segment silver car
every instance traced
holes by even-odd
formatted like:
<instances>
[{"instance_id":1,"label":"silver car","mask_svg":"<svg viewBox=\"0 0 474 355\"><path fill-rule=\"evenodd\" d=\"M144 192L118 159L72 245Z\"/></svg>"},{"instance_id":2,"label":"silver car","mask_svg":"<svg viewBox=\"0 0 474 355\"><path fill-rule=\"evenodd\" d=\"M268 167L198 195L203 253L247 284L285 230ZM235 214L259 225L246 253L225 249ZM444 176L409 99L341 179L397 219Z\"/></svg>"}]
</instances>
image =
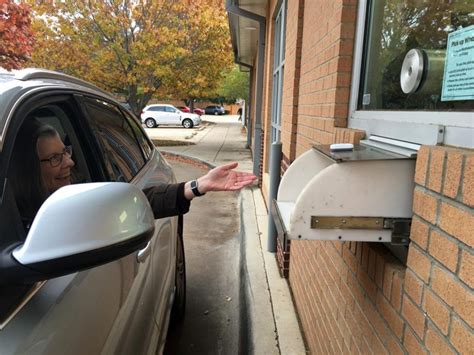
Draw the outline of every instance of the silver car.
<instances>
[{"instance_id":1,"label":"silver car","mask_svg":"<svg viewBox=\"0 0 474 355\"><path fill-rule=\"evenodd\" d=\"M88 83L56 72L37 70L21 70L16 73L0 73L0 324L0 354L155 354L163 351L169 322L183 317L185 302L185 277L182 232L182 216L154 220L150 206L142 190L151 185L175 183L175 177L172 169L145 134L137 119L108 94ZM29 228L25 229L12 190L9 172L13 165L22 163L10 158L20 128L25 121L32 119L54 126L73 151L75 184L60 188L44 202Z\"/></svg>"},{"instance_id":2,"label":"silver car","mask_svg":"<svg viewBox=\"0 0 474 355\"><path fill-rule=\"evenodd\" d=\"M200 116L194 113L189 113L183 112L178 109L172 105L166 104L153 104L147 106L142 110L141 117L141 121L145 124L147 128L152 128L156 127L160 125L181 125L185 128L192 128L201 124L201 120Z\"/></svg>"}]
</instances>

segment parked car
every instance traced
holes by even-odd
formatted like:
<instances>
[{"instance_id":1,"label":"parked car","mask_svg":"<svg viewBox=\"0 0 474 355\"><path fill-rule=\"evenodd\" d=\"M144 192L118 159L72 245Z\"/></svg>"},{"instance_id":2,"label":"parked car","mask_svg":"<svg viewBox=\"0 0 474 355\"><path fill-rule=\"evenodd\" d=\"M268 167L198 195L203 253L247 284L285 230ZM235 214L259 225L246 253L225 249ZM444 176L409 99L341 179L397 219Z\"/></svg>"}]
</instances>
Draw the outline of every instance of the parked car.
<instances>
[{"instance_id":1,"label":"parked car","mask_svg":"<svg viewBox=\"0 0 474 355\"><path fill-rule=\"evenodd\" d=\"M89 83L60 73L38 70L21 70L16 73L0 73L0 179L2 187L0 195L0 277L1 293L0 316L0 354L116 354L155 354L163 351L170 318L177 319L183 315L185 303L185 277L182 232L183 217L171 217L154 220L152 211L142 189L150 185L176 183L173 170L147 136L140 124L111 96ZM23 218L17 206L10 176L16 164L23 164L11 158L19 139L17 135L24 123L33 119L52 125L73 148L74 176L82 183L65 186L56 191L45 201L28 229L22 223Z\"/></svg>"},{"instance_id":2,"label":"parked car","mask_svg":"<svg viewBox=\"0 0 474 355\"><path fill-rule=\"evenodd\" d=\"M141 116L141 120L148 128L152 128L156 127L160 125L181 125L186 128L190 128L197 126L201 123L201 119L198 114L190 113L185 113L179 110L175 107L171 105L165 104L153 104L145 107L142 111Z\"/></svg>"},{"instance_id":3,"label":"parked car","mask_svg":"<svg viewBox=\"0 0 474 355\"><path fill-rule=\"evenodd\" d=\"M186 113L190 113L191 112L189 107L185 106L177 106L177 108L181 111Z\"/></svg>"},{"instance_id":4,"label":"parked car","mask_svg":"<svg viewBox=\"0 0 474 355\"><path fill-rule=\"evenodd\" d=\"M200 116L204 114L205 112L203 109L199 108L194 108L194 111L192 111L196 114L200 115Z\"/></svg>"},{"instance_id":5,"label":"parked car","mask_svg":"<svg viewBox=\"0 0 474 355\"><path fill-rule=\"evenodd\" d=\"M205 114L212 115L221 115L225 114L225 110L224 107L217 105L209 105L211 106L206 106L204 110L205 110Z\"/></svg>"}]
</instances>

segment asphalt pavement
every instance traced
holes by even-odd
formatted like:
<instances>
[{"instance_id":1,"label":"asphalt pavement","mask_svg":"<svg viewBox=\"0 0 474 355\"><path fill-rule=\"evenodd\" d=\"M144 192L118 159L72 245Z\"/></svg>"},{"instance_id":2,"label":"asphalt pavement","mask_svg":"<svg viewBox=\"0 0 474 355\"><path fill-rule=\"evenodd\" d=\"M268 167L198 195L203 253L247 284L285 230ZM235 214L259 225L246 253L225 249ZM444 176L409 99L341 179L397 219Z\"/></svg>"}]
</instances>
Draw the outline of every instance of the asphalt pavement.
<instances>
[{"instance_id":1,"label":"asphalt pavement","mask_svg":"<svg viewBox=\"0 0 474 355\"><path fill-rule=\"evenodd\" d=\"M203 245L211 248L206 257L202 255L192 262L193 257L188 257L187 273L196 273L196 285L202 285L201 276L211 273L217 266L210 260L214 258L228 264L229 268L219 269L215 275L216 281L223 282L223 287L217 287L217 291L201 292L188 285L188 312L193 312L191 319L195 318L197 322L179 335L179 339L171 342L183 343L184 349L192 350L196 353L219 354L245 353L250 354L305 354L306 352L287 281L280 277L274 253L266 252L268 213L260 189L255 186L244 189L236 195L232 193L220 193L215 195L231 195L226 197L206 196L200 201L193 201L191 208L200 211L211 211L204 217L198 217L198 222L209 228L207 233L202 234L196 241L185 243L186 250L199 248ZM240 170L252 171L252 160L250 150L246 148L246 133L237 116L202 116L205 123L201 126L190 129L178 128L164 128L146 129L152 139L164 141L184 141L191 145L163 146L158 148L171 160L178 160L195 166L210 167L234 161L238 161ZM212 350L201 352L196 348L199 338L191 333L199 327L211 330L210 335L215 341ZM214 309L220 311L225 310L223 318L207 328L206 319ZM221 217L220 213L226 211L236 219L231 222L226 219L224 224L214 229L214 222ZM236 338L234 343L219 342L230 328ZM232 194L236 203L227 202L221 207L216 198L227 198L232 199ZM192 299L202 299L210 303L197 306ZM230 319L227 323L222 321L228 314ZM214 238L223 233L219 242ZM239 288L238 293L233 289L237 284ZM219 255L219 249L224 249L223 255ZM234 313L225 313L234 307ZM192 353L176 351L168 353ZM240 329L235 333L236 325ZM225 288L231 284L232 288Z\"/></svg>"},{"instance_id":2,"label":"asphalt pavement","mask_svg":"<svg viewBox=\"0 0 474 355\"><path fill-rule=\"evenodd\" d=\"M185 317L182 323L169 330L164 354L242 354L247 353L245 317L245 303L242 299L240 283L240 250L241 238L239 222L240 218L237 193L223 193L209 192L202 198L193 199L190 211L184 216L184 242L186 262L187 298ZM205 174L207 170L193 164L169 159L179 181L187 181Z\"/></svg>"}]
</instances>

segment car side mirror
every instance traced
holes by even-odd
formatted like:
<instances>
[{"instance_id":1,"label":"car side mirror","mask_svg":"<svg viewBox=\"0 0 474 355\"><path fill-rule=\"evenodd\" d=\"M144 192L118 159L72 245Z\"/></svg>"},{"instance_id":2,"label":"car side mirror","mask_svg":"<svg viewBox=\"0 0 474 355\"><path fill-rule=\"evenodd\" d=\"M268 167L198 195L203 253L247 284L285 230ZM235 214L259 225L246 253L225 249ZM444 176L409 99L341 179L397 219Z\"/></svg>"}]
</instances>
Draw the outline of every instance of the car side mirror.
<instances>
[{"instance_id":1,"label":"car side mirror","mask_svg":"<svg viewBox=\"0 0 474 355\"><path fill-rule=\"evenodd\" d=\"M98 266L129 254L145 246L153 234L154 228L154 217L147 199L140 189L131 184L114 182L115 183L90 183L65 186L51 195L40 208L32 224L24 243L16 247L8 255L2 254L0 264L0 282L7 278L9 282L29 282L43 280Z\"/></svg>"}]
</instances>

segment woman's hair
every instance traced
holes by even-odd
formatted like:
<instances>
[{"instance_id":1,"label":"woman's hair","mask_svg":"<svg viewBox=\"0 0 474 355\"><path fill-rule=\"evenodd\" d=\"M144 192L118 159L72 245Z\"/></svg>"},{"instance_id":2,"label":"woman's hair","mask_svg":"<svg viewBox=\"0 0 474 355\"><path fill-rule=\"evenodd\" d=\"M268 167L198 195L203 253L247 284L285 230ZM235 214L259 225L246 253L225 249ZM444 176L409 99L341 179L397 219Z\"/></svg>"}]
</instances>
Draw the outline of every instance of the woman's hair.
<instances>
[{"instance_id":1,"label":"woman's hair","mask_svg":"<svg viewBox=\"0 0 474 355\"><path fill-rule=\"evenodd\" d=\"M51 126L43 124L33 118L27 118L20 129L16 139L11 160L9 174L10 179L18 208L23 219L32 220L40 207L49 194L44 185L42 179L40 161L37 152L37 142L39 138L46 137L54 137L58 135L57 131Z\"/></svg>"}]
</instances>

